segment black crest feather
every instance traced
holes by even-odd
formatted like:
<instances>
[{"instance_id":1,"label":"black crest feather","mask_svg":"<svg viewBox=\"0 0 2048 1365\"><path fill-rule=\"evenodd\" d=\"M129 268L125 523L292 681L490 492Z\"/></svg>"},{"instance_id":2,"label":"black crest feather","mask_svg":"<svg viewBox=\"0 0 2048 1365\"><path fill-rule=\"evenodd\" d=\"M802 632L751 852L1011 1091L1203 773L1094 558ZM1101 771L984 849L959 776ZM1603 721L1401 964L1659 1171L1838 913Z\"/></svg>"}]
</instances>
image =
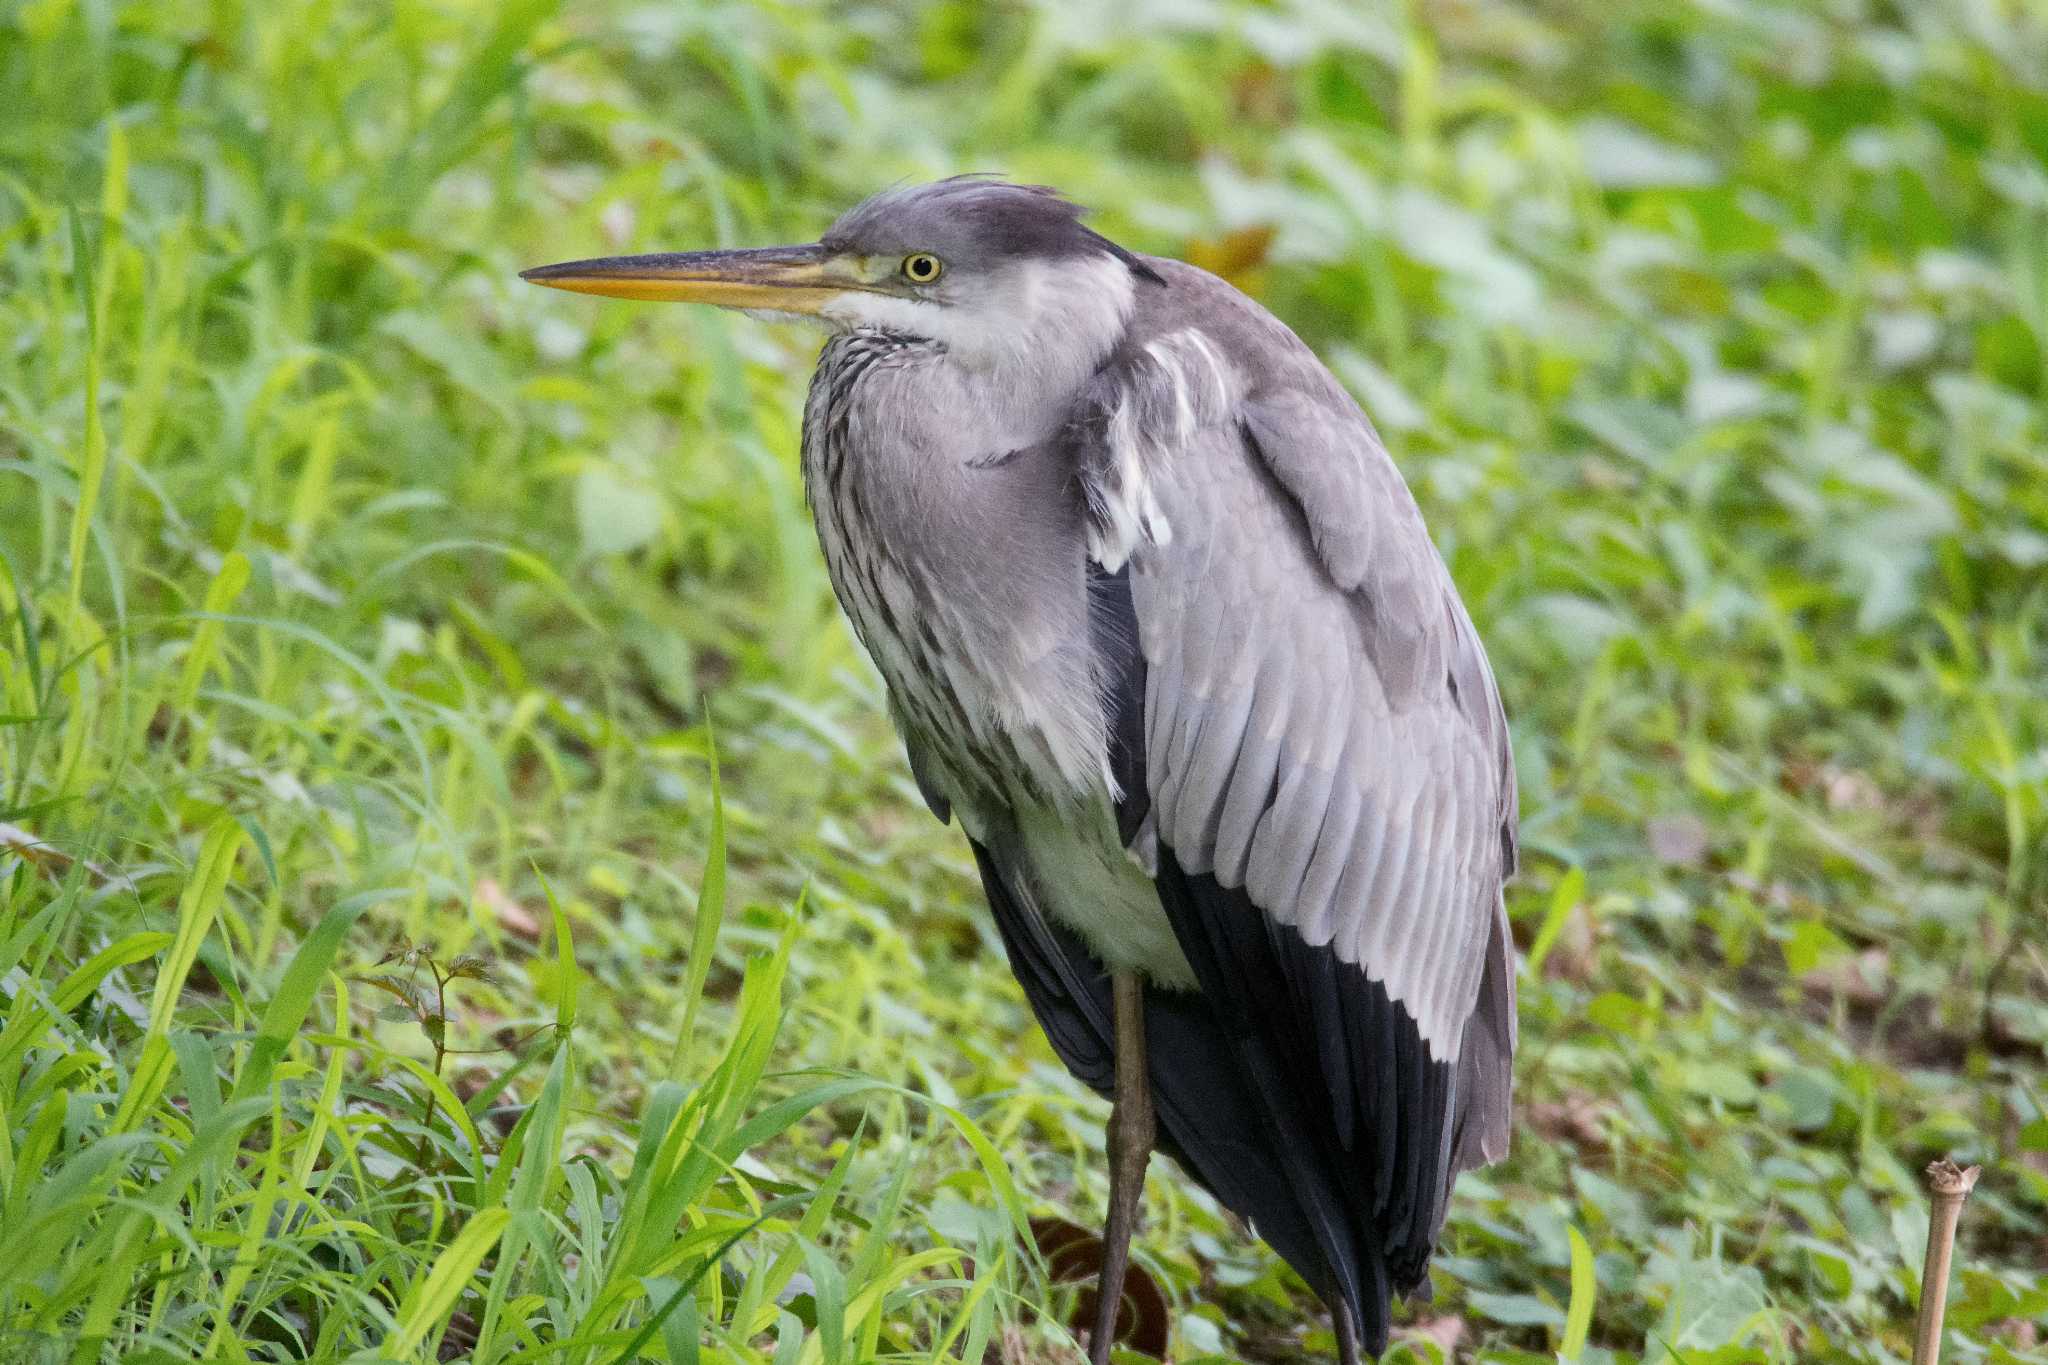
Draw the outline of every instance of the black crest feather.
<instances>
[{"instance_id":1,"label":"black crest feather","mask_svg":"<svg viewBox=\"0 0 2048 1365\"><path fill-rule=\"evenodd\" d=\"M1141 258L1082 223L1086 209L1049 186L1014 183L986 173L970 173L930 183L895 187L878 193L844 214L824 235L821 242L830 249L887 253L935 248L943 235L970 239L976 251L994 258L1060 259L1105 253L1119 260L1138 278L1163 285L1163 278Z\"/></svg>"}]
</instances>

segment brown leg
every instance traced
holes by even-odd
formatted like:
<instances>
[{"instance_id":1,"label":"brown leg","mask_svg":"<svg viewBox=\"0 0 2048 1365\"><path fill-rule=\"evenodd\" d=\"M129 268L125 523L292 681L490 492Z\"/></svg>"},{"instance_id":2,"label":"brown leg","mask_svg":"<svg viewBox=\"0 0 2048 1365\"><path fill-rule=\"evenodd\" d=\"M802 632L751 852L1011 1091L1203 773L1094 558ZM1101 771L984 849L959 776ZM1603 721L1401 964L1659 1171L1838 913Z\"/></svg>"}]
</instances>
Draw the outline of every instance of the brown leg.
<instances>
[{"instance_id":1,"label":"brown leg","mask_svg":"<svg viewBox=\"0 0 2048 1365\"><path fill-rule=\"evenodd\" d=\"M1098 1308L1090 1343L1090 1365L1108 1365L1122 1297L1130 1243L1136 1227L1144 1176L1155 1139L1155 1122L1148 1078L1143 1011L1143 981L1136 973L1123 972L1112 976L1115 1022L1115 1096L1107 1136L1111 1183L1109 1210L1103 1237L1103 1258L1098 1287Z\"/></svg>"}]
</instances>

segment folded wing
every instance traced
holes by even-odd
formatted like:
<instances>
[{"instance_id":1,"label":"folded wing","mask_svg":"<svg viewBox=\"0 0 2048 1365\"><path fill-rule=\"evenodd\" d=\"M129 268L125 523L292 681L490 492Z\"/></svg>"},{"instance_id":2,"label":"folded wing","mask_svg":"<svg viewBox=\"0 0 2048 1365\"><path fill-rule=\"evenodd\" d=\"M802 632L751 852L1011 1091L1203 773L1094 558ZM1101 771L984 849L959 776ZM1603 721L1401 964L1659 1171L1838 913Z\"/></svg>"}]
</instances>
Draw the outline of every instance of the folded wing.
<instances>
[{"instance_id":1,"label":"folded wing","mask_svg":"<svg viewBox=\"0 0 2048 1365\"><path fill-rule=\"evenodd\" d=\"M1384 1336L1385 1293L1421 1283L1455 1174L1505 1152L1514 1030L1512 961L1500 890L1514 862L1515 797L1505 721L1481 646L1407 490L1363 414L1287 331L1233 292L1193 325L1141 330L1101 377L1074 435L1093 518L1091 553L1105 574L1123 570L1137 650L1105 651L1105 690L1142 717L1142 784L1127 781L1121 824L1150 865L1180 941L1278 1140L1317 1148L1296 1185L1339 1188L1341 1207L1320 1211L1322 1254L1369 1340ZM1255 370L1233 362L1234 353L1263 357Z\"/></svg>"}]
</instances>

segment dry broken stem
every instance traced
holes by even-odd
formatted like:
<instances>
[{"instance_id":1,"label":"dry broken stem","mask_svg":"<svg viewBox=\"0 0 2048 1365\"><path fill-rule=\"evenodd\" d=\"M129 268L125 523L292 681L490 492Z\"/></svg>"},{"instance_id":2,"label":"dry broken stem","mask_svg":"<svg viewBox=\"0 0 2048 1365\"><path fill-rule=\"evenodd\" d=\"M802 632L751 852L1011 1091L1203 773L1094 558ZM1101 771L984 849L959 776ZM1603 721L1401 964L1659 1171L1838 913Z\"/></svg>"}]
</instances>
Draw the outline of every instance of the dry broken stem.
<instances>
[{"instance_id":1,"label":"dry broken stem","mask_svg":"<svg viewBox=\"0 0 2048 1365\"><path fill-rule=\"evenodd\" d=\"M1955 1233L1962 1205L1980 1175L1980 1167L1961 1168L1946 1157L1931 1163L1925 1171L1933 1195L1913 1365L1937 1365Z\"/></svg>"},{"instance_id":2,"label":"dry broken stem","mask_svg":"<svg viewBox=\"0 0 2048 1365\"><path fill-rule=\"evenodd\" d=\"M0 823L0 854L16 855L54 880L61 880L66 869L80 860L41 839L29 831L12 824ZM136 889L134 882L124 874L108 870L88 861L83 861L82 865L98 884L118 890L132 892Z\"/></svg>"}]
</instances>

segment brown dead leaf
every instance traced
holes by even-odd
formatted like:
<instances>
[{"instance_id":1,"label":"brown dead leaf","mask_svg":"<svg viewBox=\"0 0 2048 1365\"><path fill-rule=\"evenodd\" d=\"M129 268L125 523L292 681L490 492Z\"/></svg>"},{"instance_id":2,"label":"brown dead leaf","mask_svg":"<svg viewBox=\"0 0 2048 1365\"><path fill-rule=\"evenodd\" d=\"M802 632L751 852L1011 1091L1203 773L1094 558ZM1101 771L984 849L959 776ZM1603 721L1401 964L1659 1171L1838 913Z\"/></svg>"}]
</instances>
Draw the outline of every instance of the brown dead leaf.
<instances>
[{"instance_id":1,"label":"brown dead leaf","mask_svg":"<svg viewBox=\"0 0 2048 1365\"><path fill-rule=\"evenodd\" d=\"M1872 1007L1882 1004L1891 997L1891 958L1887 949L1873 945L1853 955L1839 955L1818 965L1800 977L1800 985L1809 995L1831 999L1839 997L1854 1005Z\"/></svg>"},{"instance_id":2,"label":"brown dead leaf","mask_svg":"<svg viewBox=\"0 0 2048 1365\"><path fill-rule=\"evenodd\" d=\"M479 1326L474 1315L466 1311L458 1311L451 1316L447 1327L437 1348L437 1359L445 1362L467 1358L478 1342Z\"/></svg>"},{"instance_id":3,"label":"brown dead leaf","mask_svg":"<svg viewBox=\"0 0 2048 1365\"><path fill-rule=\"evenodd\" d=\"M1608 1144L1603 1119L1615 1109L1613 1102L1575 1091L1558 1101L1533 1102L1527 1106L1525 1113L1527 1124L1548 1140L1568 1142L1581 1147L1604 1147Z\"/></svg>"},{"instance_id":4,"label":"brown dead leaf","mask_svg":"<svg viewBox=\"0 0 2048 1365\"><path fill-rule=\"evenodd\" d=\"M712 646L701 646L692 657L692 675L700 694L717 691L725 687L735 675L737 667L731 655Z\"/></svg>"},{"instance_id":5,"label":"brown dead leaf","mask_svg":"<svg viewBox=\"0 0 2048 1365\"><path fill-rule=\"evenodd\" d=\"M538 941L543 927L534 914L514 899L493 878L485 877L476 882L475 893L477 901L490 910L502 928L511 933L531 941Z\"/></svg>"},{"instance_id":6,"label":"brown dead leaf","mask_svg":"<svg viewBox=\"0 0 2048 1365\"><path fill-rule=\"evenodd\" d=\"M1580 461L1577 472L1580 480L1585 486L1596 491L1611 492L1623 491L1634 487L1637 481L1630 472L1605 459L1589 456Z\"/></svg>"},{"instance_id":7,"label":"brown dead leaf","mask_svg":"<svg viewBox=\"0 0 2048 1365\"><path fill-rule=\"evenodd\" d=\"M0 853L13 853L51 878L59 878L77 859L16 825L0 823ZM135 888L133 882L125 875L99 866L88 861L83 864L87 872L100 884L132 892Z\"/></svg>"},{"instance_id":8,"label":"brown dead leaf","mask_svg":"<svg viewBox=\"0 0 2048 1365\"><path fill-rule=\"evenodd\" d=\"M466 1103L473 1099L487 1087L494 1078L491 1071L481 1066L474 1066L463 1069L450 1078L449 1085L456 1095Z\"/></svg>"},{"instance_id":9,"label":"brown dead leaf","mask_svg":"<svg viewBox=\"0 0 2048 1365\"><path fill-rule=\"evenodd\" d=\"M1727 881L1759 903L1775 910L1788 910L1793 906L1795 899L1791 889L1783 881L1762 882L1741 869L1730 869L1726 874Z\"/></svg>"},{"instance_id":10,"label":"brown dead leaf","mask_svg":"<svg viewBox=\"0 0 2048 1365\"><path fill-rule=\"evenodd\" d=\"M1464 1319L1453 1315L1444 1315L1420 1320L1398 1330L1398 1336L1403 1339L1435 1344L1449 1357L1463 1341L1467 1333L1467 1325Z\"/></svg>"},{"instance_id":11,"label":"brown dead leaf","mask_svg":"<svg viewBox=\"0 0 2048 1365\"><path fill-rule=\"evenodd\" d=\"M1706 824L1700 817L1689 813L1654 817L1648 822L1647 835L1651 851L1658 861L1668 866L1692 868L1699 866L1704 860L1709 847L1710 833Z\"/></svg>"},{"instance_id":12,"label":"brown dead leaf","mask_svg":"<svg viewBox=\"0 0 2048 1365\"><path fill-rule=\"evenodd\" d=\"M1188 243L1184 255L1188 261L1235 284L1241 284L1245 276L1264 264L1277 230L1272 225L1258 224L1231 231L1218 239L1198 239Z\"/></svg>"},{"instance_id":13,"label":"brown dead leaf","mask_svg":"<svg viewBox=\"0 0 2048 1365\"><path fill-rule=\"evenodd\" d=\"M1049 1344L1035 1345L1028 1342L1022 1329L1011 1323L1004 1328L1000 1341L991 1355L985 1355L985 1359L994 1359L1000 1365L1084 1365L1086 1355L1069 1347L1057 1347Z\"/></svg>"},{"instance_id":14,"label":"brown dead leaf","mask_svg":"<svg viewBox=\"0 0 2048 1365\"><path fill-rule=\"evenodd\" d=\"M1834 812L1879 810L1883 804L1883 796L1875 781L1863 772L1824 764L1819 771L1825 803Z\"/></svg>"},{"instance_id":15,"label":"brown dead leaf","mask_svg":"<svg viewBox=\"0 0 2048 1365\"><path fill-rule=\"evenodd\" d=\"M1051 1280L1062 1283L1077 1282L1087 1286L1077 1297L1069 1326L1078 1336L1093 1326L1097 1301L1094 1281L1102 1256L1102 1241L1095 1233L1070 1222L1055 1218L1035 1218L1030 1221L1031 1234L1044 1258ZM1122 1348L1160 1360L1165 1360L1171 1323L1166 1296L1151 1275L1140 1265L1132 1263L1127 1270L1123 1303L1116 1322L1116 1338Z\"/></svg>"},{"instance_id":16,"label":"brown dead leaf","mask_svg":"<svg viewBox=\"0 0 2048 1365\"><path fill-rule=\"evenodd\" d=\"M1286 125L1292 121L1294 82L1274 67L1263 62L1253 62L1237 73L1231 84L1234 105L1241 116L1263 125Z\"/></svg>"},{"instance_id":17,"label":"brown dead leaf","mask_svg":"<svg viewBox=\"0 0 2048 1365\"><path fill-rule=\"evenodd\" d=\"M15 853L43 870L60 869L69 865L72 860L70 856L18 826L0 823L0 851Z\"/></svg>"},{"instance_id":18,"label":"brown dead leaf","mask_svg":"<svg viewBox=\"0 0 2048 1365\"><path fill-rule=\"evenodd\" d=\"M1597 931L1594 917L1588 905L1582 901L1571 909L1542 964L1542 974L1548 979L1561 980L1583 985L1590 981L1597 965Z\"/></svg>"},{"instance_id":19,"label":"brown dead leaf","mask_svg":"<svg viewBox=\"0 0 2048 1365\"><path fill-rule=\"evenodd\" d=\"M1026 1344L1022 1333L1015 1323L1004 1325L998 1345L998 1358L1002 1365L1033 1365L1030 1350Z\"/></svg>"}]
</instances>

